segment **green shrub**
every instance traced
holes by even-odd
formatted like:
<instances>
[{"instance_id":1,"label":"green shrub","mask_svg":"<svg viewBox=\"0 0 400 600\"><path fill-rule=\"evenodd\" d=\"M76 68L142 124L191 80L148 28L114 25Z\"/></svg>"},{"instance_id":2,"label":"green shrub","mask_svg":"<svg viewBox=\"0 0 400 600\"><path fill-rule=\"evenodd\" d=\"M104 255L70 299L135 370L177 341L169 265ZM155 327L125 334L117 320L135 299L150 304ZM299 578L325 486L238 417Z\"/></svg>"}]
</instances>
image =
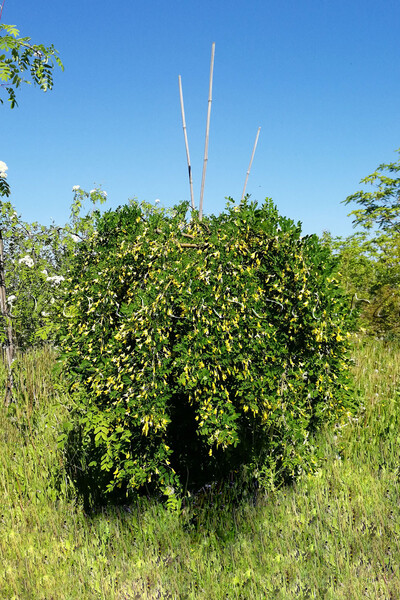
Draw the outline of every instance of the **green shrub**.
<instances>
[{"instance_id":1,"label":"green shrub","mask_svg":"<svg viewBox=\"0 0 400 600\"><path fill-rule=\"evenodd\" d=\"M169 212L136 203L99 216L94 236L79 245L64 292L64 307L60 319L59 342L63 368L78 399L72 416L74 445L80 448L87 478L109 493L119 490L129 495L146 487L171 497L187 488L192 489L244 469L264 487L316 468L319 458L311 436L322 423L343 417L354 408L347 384L347 314L349 310L334 274L336 261L315 235L301 237L301 225L280 216L269 199L260 207L246 200L234 208L230 202L222 215L206 217L200 222L195 212L187 220L188 203L181 203Z\"/></svg>"}]
</instances>

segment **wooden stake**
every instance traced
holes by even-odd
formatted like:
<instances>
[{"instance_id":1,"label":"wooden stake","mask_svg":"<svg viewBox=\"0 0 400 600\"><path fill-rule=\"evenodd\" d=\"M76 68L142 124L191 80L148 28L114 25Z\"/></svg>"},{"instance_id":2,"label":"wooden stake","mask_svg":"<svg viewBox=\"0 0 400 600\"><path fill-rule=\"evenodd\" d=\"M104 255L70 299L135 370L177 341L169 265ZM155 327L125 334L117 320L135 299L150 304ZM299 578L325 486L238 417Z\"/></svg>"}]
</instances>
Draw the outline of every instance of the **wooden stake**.
<instances>
[{"instance_id":1,"label":"wooden stake","mask_svg":"<svg viewBox=\"0 0 400 600\"><path fill-rule=\"evenodd\" d=\"M191 204L192 209L195 209L193 189L192 174L190 158L186 126L184 107L182 88L181 80L181 76L179 74L179 84L180 98L182 118L183 127L185 142L186 151L188 167L189 182L190 186Z\"/></svg>"},{"instance_id":2,"label":"wooden stake","mask_svg":"<svg viewBox=\"0 0 400 600\"><path fill-rule=\"evenodd\" d=\"M259 127L257 133L252 153L251 158L247 172L244 186L242 194L241 200L243 200L245 196L245 192L248 180L249 175L251 168L258 140L261 127Z\"/></svg>"},{"instance_id":3,"label":"wooden stake","mask_svg":"<svg viewBox=\"0 0 400 600\"><path fill-rule=\"evenodd\" d=\"M213 68L214 66L215 43L212 44L211 61L210 72L209 89L208 108L207 119L206 132L205 147L202 177L200 199L199 210L199 220L202 221L203 207L203 201L204 189L206 170L208 158L208 152L209 130L211 109L212 97Z\"/></svg>"}]
</instances>

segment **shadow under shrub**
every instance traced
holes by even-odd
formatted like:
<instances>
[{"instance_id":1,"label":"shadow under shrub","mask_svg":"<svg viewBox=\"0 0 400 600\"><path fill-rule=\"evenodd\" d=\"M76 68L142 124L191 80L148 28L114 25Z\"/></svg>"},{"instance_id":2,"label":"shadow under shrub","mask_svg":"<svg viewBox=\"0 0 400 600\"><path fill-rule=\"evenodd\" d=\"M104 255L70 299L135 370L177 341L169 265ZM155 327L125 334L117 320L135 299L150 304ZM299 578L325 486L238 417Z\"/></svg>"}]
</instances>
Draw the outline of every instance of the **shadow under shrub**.
<instances>
[{"instance_id":1,"label":"shadow under shrub","mask_svg":"<svg viewBox=\"0 0 400 600\"><path fill-rule=\"evenodd\" d=\"M281 216L269 199L261 207L244 199L238 207L229 203L224 213L199 220L195 212L187 219L188 203L180 203L171 212L135 202L98 217L95 234L81 245L73 260L69 279L64 284L64 302L58 334L61 362L72 392L78 391L73 420L81 435L80 446L87 475L95 479L99 495L132 495L145 489L172 497L188 489L193 491L212 481L228 478L230 473L243 469L263 487L271 487L319 466L319 455L312 436L322 423L338 420L356 409L348 387L348 306L335 276L336 260L315 236L301 236L301 225Z\"/></svg>"}]
</instances>

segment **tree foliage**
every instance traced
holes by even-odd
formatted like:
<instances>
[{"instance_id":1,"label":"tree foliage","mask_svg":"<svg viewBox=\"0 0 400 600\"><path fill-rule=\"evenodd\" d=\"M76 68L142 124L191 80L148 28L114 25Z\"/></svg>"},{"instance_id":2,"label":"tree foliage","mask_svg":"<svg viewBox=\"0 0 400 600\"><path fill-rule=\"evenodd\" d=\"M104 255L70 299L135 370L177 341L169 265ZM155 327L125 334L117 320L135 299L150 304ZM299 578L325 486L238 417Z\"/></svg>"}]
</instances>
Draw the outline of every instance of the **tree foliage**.
<instances>
[{"instance_id":1,"label":"tree foliage","mask_svg":"<svg viewBox=\"0 0 400 600\"><path fill-rule=\"evenodd\" d=\"M229 205L224 213L199 221L195 213L186 219L187 203L177 205L171 213L134 203L99 217L93 237L79 245L65 285L58 340L62 355L63 372L69 374L71 390L76 392L75 426L69 437L81 451L81 462L75 474L98 487L98 492L121 490L130 495L148 485L170 496L226 475L229 471L244 468L266 486L315 468L317 461L312 435L322 422L343 417L353 408L347 386L347 307L334 273L335 260L314 235L302 237L300 226L280 216L270 200L260 207L245 200L238 206Z\"/></svg>"},{"instance_id":2,"label":"tree foliage","mask_svg":"<svg viewBox=\"0 0 400 600\"><path fill-rule=\"evenodd\" d=\"M44 92L53 88L53 69L56 64L63 70L63 65L56 49L51 45L47 47L41 44L31 44L31 37L19 37L19 30L13 25L0 24L0 76L1 88L6 90L11 109L17 106L16 91L22 83L37 85ZM5 102L0 96L0 103Z\"/></svg>"},{"instance_id":3,"label":"tree foliage","mask_svg":"<svg viewBox=\"0 0 400 600\"><path fill-rule=\"evenodd\" d=\"M384 336L400 335L399 313L400 314L400 178L400 159L396 162L380 165L375 172L363 179L361 183L374 186L374 191L361 190L347 197L345 204L355 203L361 206L350 213L355 227L359 226L363 229L345 240L337 239L334 243L335 250L339 252L344 284L353 298L353 305L361 302L361 323L367 330L375 335Z\"/></svg>"},{"instance_id":4,"label":"tree foliage","mask_svg":"<svg viewBox=\"0 0 400 600\"><path fill-rule=\"evenodd\" d=\"M64 71L62 61L53 45L46 47L41 44L30 44L30 37L19 37L19 30L13 25L0 24L0 91L5 90L12 109L18 105L16 98L16 91L22 83L36 85L45 92L53 88L53 69L56 64ZM7 165L0 160L0 197L9 197L11 192L6 173ZM0 104L5 103L0 94ZM25 79L26 75L30 76L31 80Z\"/></svg>"},{"instance_id":5,"label":"tree foliage","mask_svg":"<svg viewBox=\"0 0 400 600\"><path fill-rule=\"evenodd\" d=\"M349 215L354 217L353 224L356 226L360 225L367 230L378 229L389 234L394 233L400 233L400 177L394 177L390 175L400 173L400 159L396 162L379 165L375 172L361 180L361 183L371 185L375 187L375 191L369 192L361 190L347 197L344 204L356 203L362 207L354 210Z\"/></svg>"}]
</instances>

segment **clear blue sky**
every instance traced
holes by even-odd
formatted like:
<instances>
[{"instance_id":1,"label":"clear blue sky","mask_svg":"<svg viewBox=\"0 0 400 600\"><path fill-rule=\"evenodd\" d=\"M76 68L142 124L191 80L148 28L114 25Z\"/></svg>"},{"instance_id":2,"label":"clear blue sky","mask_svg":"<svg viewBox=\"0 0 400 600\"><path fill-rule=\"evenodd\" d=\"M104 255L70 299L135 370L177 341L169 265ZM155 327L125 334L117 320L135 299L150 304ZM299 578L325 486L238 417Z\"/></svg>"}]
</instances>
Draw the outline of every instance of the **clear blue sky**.
<instances>
[{"instance_id":1,"label":"clear blue sky","mask_svg":"<svg viewBox=\"0 0 400 600\"><path fill-rule=\"evenodd\" d=\"M396 0L240 0L234 2L223 0L178 0L62 1L5 0L2 22L16 25L23 36L30 36L33 43L55 44L65 65L65 72L56 69L54 90L45 94L32 86L19 89L19 108L0 107L0 159L7 163L12 202L25 219L48 224L52 216L60 225L68 219L73 184L88 190L100 184L108 194L108 207L113 208L134 197L166 206L190 197L179 100L178 75L182 78L196 201L200 193L206 122L211 44L216 43L208 164L204 200L205 213L219 213L225 207L225 196L240 198L257 128L262 127L247 190L257 202L271 196L283 215L302 221L305 233L331 231L335 236L352 233L349 209L340 202L360 188L359 180L374 171L378 164L398 159L394 151L400 146L400 3Z\"/></svg>"}]
</instances>

